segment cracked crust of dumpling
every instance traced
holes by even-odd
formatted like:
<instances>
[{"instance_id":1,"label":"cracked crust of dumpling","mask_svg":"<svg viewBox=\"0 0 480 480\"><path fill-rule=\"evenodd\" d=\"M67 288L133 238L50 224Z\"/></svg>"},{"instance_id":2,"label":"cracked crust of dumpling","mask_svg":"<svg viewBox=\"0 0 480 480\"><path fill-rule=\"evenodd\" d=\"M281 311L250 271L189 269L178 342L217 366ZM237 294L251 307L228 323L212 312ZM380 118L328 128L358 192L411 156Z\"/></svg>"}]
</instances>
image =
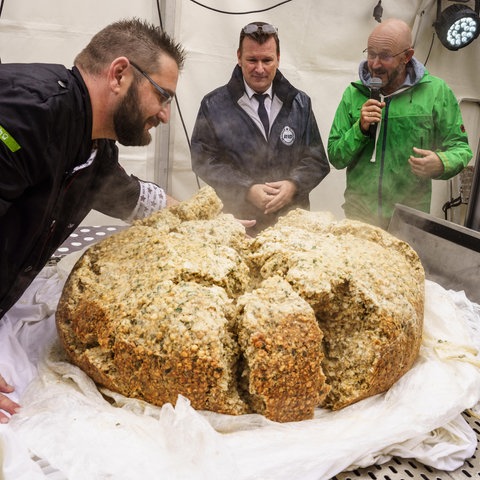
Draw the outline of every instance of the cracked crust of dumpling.
<instances>
[{"instance_id":1,"label":"cracked crust of dumpling","mask_svg":"<svg viewBox=\"0 0 480 480\"><path fill-rule=\"evenodd\" d=\"M245 234L245 227L230 214L221 214L213 219L203 220L191 220L182 222L172 230L189 238L194 238L198 241L202 241L214 244L226 245L231 247L244 256L248 251L250 242Z\"/></svg>"},{"instance_id":2,"label":"cracked crust of dumpling","mask_svg":"<svg viewBox=\"0 0 480 480\"><path fill-rule=\"evenodd\" d=\"M213 219L219 216L223 208L223 204L211 186L204 186L190 199L164 209L159 210L148 217L135 222L136 225L151 226L163 231L169 231L185 221L194 220L208 220Z\"/></svg>"},{"instance_id":3,"label":"cracked crust of dumpling","mask_svg":"<svg viewBox=\"0 0 480 480\"><path fill-rule=\"evenodd\" d=\"M209 186L205 186L200 189L193 197L169 208L171 212L183 221L194 220L207 220L215 218L222 212L223 204L220 199L216 194L213 188Z\"/></svg>"},{"instance_id":4,"label":"cracked crust of dumpling","mask_svg":"<svg viewBox=\"0 0 480 480\"><path fill-rule=\"evenodd\" d=\"M233 305L223 289L215 286L209 287L192 282L175 283L168 281L157 285L155 290L143 291L141 296L132 296L126 291L104 289L98 292L97 297L83 297L77 302L63 303L58 309L59 332L67 353L71 360L85 371L99 384L130 397L136 397L157 405L169 402L175 404L178 394L187 397L194 408L236 415L249 412L249 408L238 394L236 369L239 353L239 349L233 333ZM71 298L75 298L75 285L69 285Z\"/></svg>"},{"instance_id":5,"label":"cracked crust of dumpling","mask_svg":"<svg viewBox=\"0 0 480 480\"><path fill-rule=\"evenodd\" d=\"M277 276L266 279L258 288L240 297L237 303L237 321L238 339L243 359L242 368L243 388L248 391L247 397L254 410L272 420L281 422L301 420L313 417L315 407L323 401L329 389L326 385L321 365L323 357L322 340L323 336L311 307L294 291L289 283Z\"/></svg>"},{"instance_id":6,"label":"cracked crust of dumpling","mask_svg":"<svg viewBox=\"0 0 480 480\"><path fill-rule=\"evenodd\" d=\"M287 215L280 217L275 226L275 228L279 227L290 226L297 228L301 228L310 232L322 231L333 222L335 222L335 217L331 212L323 211L318 211L314 212L298 208L289 211Z\"/></svg>"},{"instance_id":7,"label":"cracked crust of dumpling","mask_svg":"<svg viewBox=\"0 0 480 480\"><path fill-rule=\"evenodd\" d=\"M255 249L250 258L264 279L279 274L313 307L324 336L325 359L322 364L328 383L332 388L323 405L337 410L371 395L385 391L411 368L419 352L423 322L424 292L424 271L417 254L404 242L376 227L349 220L327 223L321 222L317 229L317 235L310 235L303 227L305 219L301 218L301 226L295 229L293 220L284 226L264 232L255 239Z\"/></svg>"}]
</instances>

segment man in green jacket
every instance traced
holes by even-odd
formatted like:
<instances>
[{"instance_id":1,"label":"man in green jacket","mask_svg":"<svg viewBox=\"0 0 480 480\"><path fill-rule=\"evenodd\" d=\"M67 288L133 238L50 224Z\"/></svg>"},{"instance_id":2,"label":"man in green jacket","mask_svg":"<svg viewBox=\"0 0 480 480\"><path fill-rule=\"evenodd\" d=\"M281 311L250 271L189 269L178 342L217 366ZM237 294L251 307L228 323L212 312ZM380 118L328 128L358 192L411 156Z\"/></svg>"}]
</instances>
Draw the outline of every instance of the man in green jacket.
<instances>
[{"instance_id":1,"label":"man in green jacket","mask_svg":"<svg viewBox=\"0 0 480 480\"><path fill-rule=\"evenodd\" d=\"M347 168L347 182L343 207L346 217L387 228L396 203L402 204L426 212L430 210L432 179L448 179L459 173L468 163L473 155L469 146L457 100L450 88L442 79L432 76L413 55L411 31L406 23L397 19L389 19L379 24L370 34L366 51L367 59L360 63L359 72L360 80L351 83L345 90L335 115L328 141L328 153L331 164L338 169Z\"/></svg>"}]
</instances>

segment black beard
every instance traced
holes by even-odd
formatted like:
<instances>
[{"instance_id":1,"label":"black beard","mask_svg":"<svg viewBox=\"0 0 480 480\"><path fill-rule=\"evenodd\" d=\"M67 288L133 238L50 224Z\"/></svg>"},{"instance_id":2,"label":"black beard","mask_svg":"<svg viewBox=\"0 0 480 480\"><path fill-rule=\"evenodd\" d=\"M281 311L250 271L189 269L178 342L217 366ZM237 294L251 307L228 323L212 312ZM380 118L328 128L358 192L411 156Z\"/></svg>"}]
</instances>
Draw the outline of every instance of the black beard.
<instances>
[{"instance_id":1,"label":"black beard","mask_svg":"<svg viewBox=\"0 0 480 480\"><path fill-rule=\"evenodd\" d=\"M149 144L152 138L149 132L145 128L145 123L141 112L139 108L139 98L137 85L133 84L129 88L124 98L115 112L113 117L114 127L117 139L119 143L125 146L144 146Z\"/></svg>"}]
</instances>

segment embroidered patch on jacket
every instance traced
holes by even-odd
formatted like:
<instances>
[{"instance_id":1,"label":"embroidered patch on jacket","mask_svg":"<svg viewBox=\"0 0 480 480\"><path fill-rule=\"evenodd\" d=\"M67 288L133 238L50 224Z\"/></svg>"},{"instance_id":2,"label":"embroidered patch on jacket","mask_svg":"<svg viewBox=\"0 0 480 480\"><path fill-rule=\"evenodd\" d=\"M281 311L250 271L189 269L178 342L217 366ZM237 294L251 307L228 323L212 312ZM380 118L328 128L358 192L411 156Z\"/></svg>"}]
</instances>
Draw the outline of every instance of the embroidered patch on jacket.
<instances>
[{"instance_id":1,"label":"embroidered patch on jacket","mask_svg":"<svg viewBox=\"0 0 480 480\"><path fill-rule=\"evenodd\" d=\"M280 135L280 139L282 143L288 146L292 145L294 143L295 139L295 134L293 130L289 126L285 126L282 131Z\"/></svg>"},{"instance_id":2,"label":"embroidered patch on jacket","mask_svg":"<svg viewBox=\"0 0 480 480\"><path fill-rule=\"evenodd\" d=\"M7 147L10 151L15 152L21 148L20 146L12 136L6 131L2 125L0 125L0 139Z\"/></svg>"}]
</instances>

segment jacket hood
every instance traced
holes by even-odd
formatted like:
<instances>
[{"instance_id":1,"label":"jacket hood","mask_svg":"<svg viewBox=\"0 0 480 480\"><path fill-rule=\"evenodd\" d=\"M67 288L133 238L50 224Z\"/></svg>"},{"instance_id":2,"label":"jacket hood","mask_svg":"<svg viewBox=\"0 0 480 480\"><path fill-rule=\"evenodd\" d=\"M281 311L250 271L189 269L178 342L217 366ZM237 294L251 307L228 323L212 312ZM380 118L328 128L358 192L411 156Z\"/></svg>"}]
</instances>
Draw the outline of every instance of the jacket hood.
<instances>
[{"instance_id":1,"label":"jacket hood","mask_svg":"<svg viewBox=\"0 0 480 480\"><path fill-rule=\"evenodd\" d=\"M424 65L418 60L413 56L407 65L407 76L404 83L403 87L407 87L415 85L420 82L423 77L427 71ZM359 77L362 84L368 88L370 81L372 77L368 69L368 65L367 60L363 60L359 66Z\"/></svg>"}]
</instances>

